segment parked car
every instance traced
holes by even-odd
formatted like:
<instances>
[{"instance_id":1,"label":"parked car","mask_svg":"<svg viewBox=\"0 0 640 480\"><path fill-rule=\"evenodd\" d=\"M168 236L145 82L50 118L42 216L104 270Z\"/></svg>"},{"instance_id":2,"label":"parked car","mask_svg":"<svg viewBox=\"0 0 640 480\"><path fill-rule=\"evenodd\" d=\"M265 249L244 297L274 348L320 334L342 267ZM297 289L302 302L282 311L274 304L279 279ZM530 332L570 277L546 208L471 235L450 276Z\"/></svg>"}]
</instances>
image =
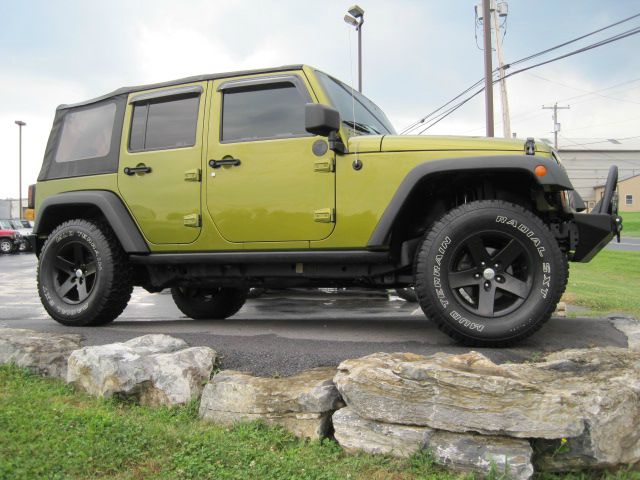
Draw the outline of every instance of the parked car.
<instances>
[{"instance_id":1,"label":"parked car","mask_svg":"<svg viewBox=\"0 0 640 480\"><path fill-rule=\"evenodd\" d=\"M15 230L19 232L21 236L18 246L18 251L32 251L35 245L35 235L33 235L33 224L27 220L11 219L9 220L0 220L0 224L7 227Z\"/></svg>"},{"instance_id":2,"label":"parked car","mask_svg":"<svg viewBox=\"0 0 640 480\"><path fill-rule=\"evenodd\" d=\"M20 233L10 228L5 228L4 224L0 220L0 254L6 254L13 253L17 251L21 237Z\"/></svg>"},{"instance_id":3,"label":"parked car","mask_svg":"<svg viewBox=\"0 0 640 480\"><path fill-rule=\"evenodd\" d=\"M105 325L119 316L128 303L134 284L156 293L170 287L178 309L193 319L222 319L234 315L246 301L248 288L329 287L413 288L426 316L455 340L471 345L504 347L535 333L551 316L568 282L568 261L588 262L622 229L612 198L617 186L617 168L612 166L602 200L593 214L580 213L571 207L571 197L578 198L556 152L542 141L511 139L398 135L382 110L366 97L336 79L307 65L199 76L158 84L123 88L93 100L58 107L35 191L39 294L45 309L56 321L69 326Z\"/></svg>"}]
</instances>

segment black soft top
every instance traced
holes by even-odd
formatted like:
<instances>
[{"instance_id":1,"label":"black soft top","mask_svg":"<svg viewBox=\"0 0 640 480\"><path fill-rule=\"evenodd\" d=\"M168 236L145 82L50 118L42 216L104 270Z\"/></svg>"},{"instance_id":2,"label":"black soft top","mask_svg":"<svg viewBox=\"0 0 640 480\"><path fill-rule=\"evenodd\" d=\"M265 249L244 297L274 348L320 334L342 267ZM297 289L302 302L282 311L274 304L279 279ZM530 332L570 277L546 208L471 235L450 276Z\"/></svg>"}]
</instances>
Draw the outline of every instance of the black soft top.
<instances>
[{"instance_id":1,"label":"black soft top","mask_svg":"<svg viewBox=\"0 0 640 480\"><path fill-rule=\"evenodd\" d=\"M200 75L152 84L122 87L112 92L92 99L72 104L63 104L57 107L58 110L83 106L98 102L125 94L152 89L203 81L246 75L251 75L265 73L273 73L292 70L299 70L304 67L301 63L296 65L288 65L276 67L260 69Z\"/></svg>"}]
</instances>

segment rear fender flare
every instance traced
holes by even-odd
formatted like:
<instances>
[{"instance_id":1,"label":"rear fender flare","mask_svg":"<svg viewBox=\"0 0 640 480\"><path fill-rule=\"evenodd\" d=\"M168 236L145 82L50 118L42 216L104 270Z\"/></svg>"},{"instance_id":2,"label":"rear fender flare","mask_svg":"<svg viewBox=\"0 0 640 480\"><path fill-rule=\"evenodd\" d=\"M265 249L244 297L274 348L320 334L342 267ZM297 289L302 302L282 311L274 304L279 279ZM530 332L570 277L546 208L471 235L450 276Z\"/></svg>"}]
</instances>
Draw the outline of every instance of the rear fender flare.
<instances>
[{"instance_id":1,"label":"rear fender flare","mask_svg":"<svg viewBox=\"0 0 640 480\"><path fill-rule=\"evenodd\" d=\"M38 209L34 226L33 233L37 235L48 235L58 222L51 220L47 212L51 213L61 207L93 206L101 212L113 230L126 253L149 253L149 249L147 244L128 211L117 195L110 191L96 190L86 190L61 193L49 197L44 200Z\"/></svg>"}]
</instances>

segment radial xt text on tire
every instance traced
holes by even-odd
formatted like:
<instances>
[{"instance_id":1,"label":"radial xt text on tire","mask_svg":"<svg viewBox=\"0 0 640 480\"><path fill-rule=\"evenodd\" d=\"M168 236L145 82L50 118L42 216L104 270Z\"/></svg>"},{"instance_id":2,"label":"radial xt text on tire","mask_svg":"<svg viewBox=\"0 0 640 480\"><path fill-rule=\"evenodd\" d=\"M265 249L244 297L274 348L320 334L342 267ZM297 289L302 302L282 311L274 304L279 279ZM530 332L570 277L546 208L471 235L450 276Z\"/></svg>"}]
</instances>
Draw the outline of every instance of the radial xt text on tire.
<instances>
[{"instance_id":1,"label":"radial xt text on tire","mask_svg":"<svg viewBox=\"0 0 640 480\"><path fill-rule=\"evenodd\" d=\"M428 318L435 322L440 329L459 342L472 346L507 346L533 334L550 318L566 286L568 271L567 260L550 231L536 215L520 206L500 200L487 200L468 203L453 209L436 222L426 236L418 253L415 267L416 291L421 307Z\"/></svg>"},{"instance_id":2,"label":"radial xt text on tire","mask_svg":"<svg viewBox=\"0 0 640 480\"><path fill-rule=\"evenodd\" d=\"M80 219L65 221L54 229L45 242L39 260L37 277L39 294L43 304L50 316L61 324L73 326L95 326L109 324L123 312L130 298L132 290L132 272L127 257L109 226L99 222Z\"/></svg>"},{"instance_id":3,"label":"radial xt text on tire","mask_svg":"<svg viewBox=\"0 0 640 480\"><path fill-rule=\"evenodd\" d=\"M215 288L173 287L171 293L174 301L179 310L188 317L196 320L217 319L225 319L237 313L242 307L246 301L247 297L247 289L222 287Z\"/></svg>"}]
</instances>

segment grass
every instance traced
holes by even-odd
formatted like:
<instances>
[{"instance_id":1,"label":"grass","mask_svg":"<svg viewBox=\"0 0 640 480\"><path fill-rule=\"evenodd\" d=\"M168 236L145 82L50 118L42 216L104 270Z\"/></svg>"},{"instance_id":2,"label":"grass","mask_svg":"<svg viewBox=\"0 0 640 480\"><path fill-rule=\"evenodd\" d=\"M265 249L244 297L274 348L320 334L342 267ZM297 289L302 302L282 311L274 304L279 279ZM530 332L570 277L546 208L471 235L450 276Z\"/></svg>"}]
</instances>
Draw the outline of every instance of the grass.
<instances>
[{"instance_id":1,"label":"grass","mask_svg":"<svg viewBox=\"0 0 640 480\"><path fill-rule=\"evenodd\" d=\"M640 237L640 212L620 212L620 215L623 219L623 228L622 235L632 237Z\"/></svg>"},{"instance_id":2,"label":"grass","mask_svg":"<svg viewBox=\"0 0 640 480\"><path fill-rule=\"evenodd\" d=\"M127 480L150 479L253 479L263 480L334 479L452 480L464 477L447 472L436 466L428 452L419 453L405 460L364 454L346 455L334 441L301 441L279 428L268 427L260 423L244 424L226 428L200 422L197 418L197 406L195 402L185 407L152 409L118 401L92 398L75 391L61 381L39 377L13 366L0 366L0 479L22 480L93 479ZM541 475L541 479L586 480L600 478L609 480L640 479L640 472L621 470L615 473L594 472L565 475ZM506 477L498 472L488 474L488 480L501 480Z\"/></svg>"},{"instance_id":3,"label":"grass","mask_svg":"<svg viewBox=\"0 0 640 480\"><path fill-rule=\"evenodd\" d=\"M77 392L60 381L38 377L12 366L0 366L0 479L178 479L443 479L460 478L435 466L427 454L419 454L405 460L373 455L346 455L334 441L300 441L282 429L254 423L228 428L203 423L197 419L197 403L181 408L166 408L152 409L113 400L96 399Z\"/></svg>"},{"instance_id":4,"label":"grass","mask_svg":"<svg viewBox=\"0 0 640 480\"><path fill-rule=\"evenodd\" d=\"M611 313L628 313L640 319L640 252L603 250L590 262L585 264L579 263L571 263L568 286L564 298L568 303L581 306L589 309L593 315L599 315Z\"/></svg>"}]
</instances>

